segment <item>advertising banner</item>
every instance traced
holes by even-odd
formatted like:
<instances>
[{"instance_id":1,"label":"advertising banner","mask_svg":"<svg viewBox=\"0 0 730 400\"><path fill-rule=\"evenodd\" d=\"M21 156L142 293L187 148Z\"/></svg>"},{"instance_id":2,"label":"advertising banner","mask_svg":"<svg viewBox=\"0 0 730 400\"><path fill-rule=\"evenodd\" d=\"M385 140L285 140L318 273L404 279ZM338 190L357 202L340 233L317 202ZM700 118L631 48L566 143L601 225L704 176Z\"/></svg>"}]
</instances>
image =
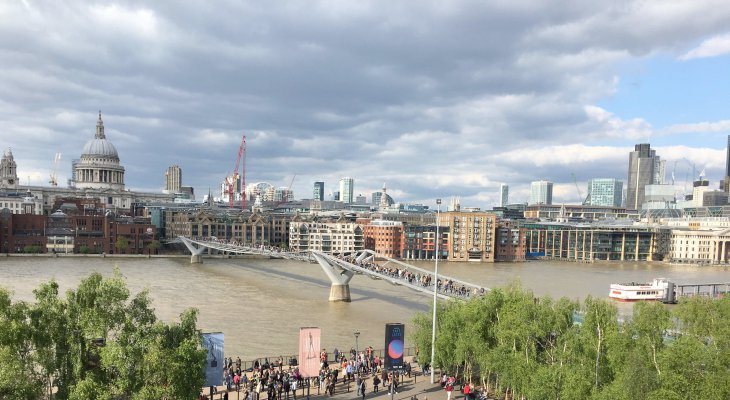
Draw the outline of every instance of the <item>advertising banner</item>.
<instances>
[{"instance_id":1,"label":"advertising banner","mask_svg":"<svg viewBox=\"0 0 730 400\"><path fill-rule=\"evenodd\" d=\"M404 368L403 358L404 352L404 324L394 323L386 324L385 335L385 368L389 370L403 370Z\"/></svg>"},{"instance_id":2,"label":"advertising banner","mask_svg":"<svg viewBox=\"0 0 730 400\"><path fill-rule=\"evenodd\" d=\"M303 377L313 377L318 376L320 369L320 328L312 327L300 328L299 341L299 371Z\"/></svg>"},{"instance_id":3,"label":"advertising banner","mask_svg":"<svg viewBox=\"0 0 730 400\"><path fill-rule=\"evenodd\" d=\"M205 369L205 373L206 381L205 386L217 386L223 384L224 356L224 334L220 332L213 333L203 333L203 347L207 349L207 355Z\"/></svg>"}]
</instances>

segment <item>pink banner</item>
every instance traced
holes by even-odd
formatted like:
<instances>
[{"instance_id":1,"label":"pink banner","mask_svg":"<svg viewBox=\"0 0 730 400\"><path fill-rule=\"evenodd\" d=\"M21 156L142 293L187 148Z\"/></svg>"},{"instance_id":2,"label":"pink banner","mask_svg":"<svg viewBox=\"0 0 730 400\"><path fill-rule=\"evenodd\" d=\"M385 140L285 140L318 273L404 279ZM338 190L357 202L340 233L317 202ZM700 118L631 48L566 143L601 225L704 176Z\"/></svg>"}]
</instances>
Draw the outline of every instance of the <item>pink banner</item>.
<instances>
[{"instance_id":1,"label":"pink banner","mask_svg":"<svg viewBox=\"0 0 730 400\"><path fill-rule=\"evenodd\" d=\"M305 328L300 328L299 343L299 368L300 372L303 377L313 377L318 375L321 366L320 359L320 328L312 327Z\"/></svg>"}]
</instances>

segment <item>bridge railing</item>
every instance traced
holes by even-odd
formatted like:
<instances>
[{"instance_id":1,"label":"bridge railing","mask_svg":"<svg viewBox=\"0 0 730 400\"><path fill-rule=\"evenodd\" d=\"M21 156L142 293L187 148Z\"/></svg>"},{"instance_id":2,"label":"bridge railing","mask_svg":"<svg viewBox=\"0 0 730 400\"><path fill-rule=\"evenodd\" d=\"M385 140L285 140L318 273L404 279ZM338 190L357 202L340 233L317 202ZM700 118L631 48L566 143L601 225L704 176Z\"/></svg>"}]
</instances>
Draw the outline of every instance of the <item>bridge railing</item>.
<instances>
[{"instance_id":1,"label":"bridge railing","mask_svg":"<svg viewBox=\"0 0 730 400\"><path fill-rule=\"evenodd\" d=\"M263 245L253 246L235 241L209 238L196 237L188 238L187 239L195 243L200 244L215 250L233 252L241 252L241 249L247 253L265 255L284 258L293 258L305 260L309 260L310 256L309 252L290 252L275 246L269 246Z\"/></svg>"},{"instance_id":2,"label":"bridge railing","mask_svg":"<svg viewBox=\"0 0 730 400\"><path fill-rule=\"evenodd\" d=\"M369 262L362 265L354 264L355 259L350 256L337 256L321 253L327 258L338 264L343 268L352 270L356 272L366 274L372 277L379 277L384 279L388 279L397 284L409 287L414 290L432 292L433 290L433 272L425 270L419 269L417 274L397 268L386 268L374 263ZM481 295L486 293L487 289L479 286L455 280L447 276L439 275L437 292L442 296L455 298L466 299L476 295ZM421 280L425 276L430 277L423 282ZM460 283L460 286L455 283Z\"/></svg>"}]
</instances>

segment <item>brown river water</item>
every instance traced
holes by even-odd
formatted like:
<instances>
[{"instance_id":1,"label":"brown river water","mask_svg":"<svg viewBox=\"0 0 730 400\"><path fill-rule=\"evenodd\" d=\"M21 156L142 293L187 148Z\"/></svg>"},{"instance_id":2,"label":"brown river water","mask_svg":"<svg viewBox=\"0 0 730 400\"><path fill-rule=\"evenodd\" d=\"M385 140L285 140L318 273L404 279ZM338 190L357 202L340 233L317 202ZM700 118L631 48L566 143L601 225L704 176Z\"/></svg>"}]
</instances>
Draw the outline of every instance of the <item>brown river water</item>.
<instances>
[{"instance_id":1,"label":"brown river water","mask_svg":"<svg viewBox=\"0 0 730 400\"><path fill-rule=\"evenodd\" d=\"M428 312L432 297L357 274L350 283L352 303L332 303L328 301L330 283L319 265L287 260L205 258L203 264L190 265L189 258L178 258L10 257L0 259L0 286L12 290L15 300L33 301L33 288L53 277L63 290L73 288L93 271L109 277L117 265L132 292L149 289L157 316L166 321L174 321L185 308L194 307L200 310L198 325L204 331L224 332L226 356L239 356L244 360L297 353L299 327L317 326L322 329L322 346L331 352L334 348L346 351L356 346L354 331L361 332L357 345L361 349L370 345L379 350L384 344L384 324L392 322L405 322L407 336L413 315L419 312ZM439 263L439 273L488 287L497 287L518 281L537 296L567 297L581 300L588 296L607 298L610 283L649 281L656 277L665 277L676 283L711 283L730 282L729 268L698 266L672 266L661 263L599 263L589 264L552 261L530 261L518 263ZM631 304L617 303L621 314L628 315L631 311ZM416 262L417 267L433 270L434 262Z\"/></svg>"}]
</instances>

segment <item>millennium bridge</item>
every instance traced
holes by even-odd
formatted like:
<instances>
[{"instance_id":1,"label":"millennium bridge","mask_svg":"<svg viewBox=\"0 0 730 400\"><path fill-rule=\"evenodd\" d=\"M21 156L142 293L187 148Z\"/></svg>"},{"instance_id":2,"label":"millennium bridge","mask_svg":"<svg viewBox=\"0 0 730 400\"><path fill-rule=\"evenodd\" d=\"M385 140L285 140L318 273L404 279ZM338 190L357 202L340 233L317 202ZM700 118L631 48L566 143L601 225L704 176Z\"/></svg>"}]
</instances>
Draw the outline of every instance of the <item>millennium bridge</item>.
<instances>
[{"instance_id":1,"label":"millennium bridge","mask_svg":"<svg viewBox=\"0 0 730 400\"><path fill-rule=\"evenodd\" d=\"M437 287L437 297L444 299L456 299L465 300L472 296L484 294L488 288L451 277L440 275L436 278L433 272L390 258L377 254L371 250L362 250L340 254L333 254L312 250L305 252L291 252L264 246L248 246L233 242L206 238L191 238L180 236L175 240L183 243L191 253L191 263L201 263L204 252L218 251L228 254L242 254L266 256L272 258L295 260L305 262L317 262L331 281L329 301L351 301L349 284L354 275L363 275L371 278L388 282L396 286L407 288L428 295L433 295L435 283Z\"/></svg>"}]
</instances>

